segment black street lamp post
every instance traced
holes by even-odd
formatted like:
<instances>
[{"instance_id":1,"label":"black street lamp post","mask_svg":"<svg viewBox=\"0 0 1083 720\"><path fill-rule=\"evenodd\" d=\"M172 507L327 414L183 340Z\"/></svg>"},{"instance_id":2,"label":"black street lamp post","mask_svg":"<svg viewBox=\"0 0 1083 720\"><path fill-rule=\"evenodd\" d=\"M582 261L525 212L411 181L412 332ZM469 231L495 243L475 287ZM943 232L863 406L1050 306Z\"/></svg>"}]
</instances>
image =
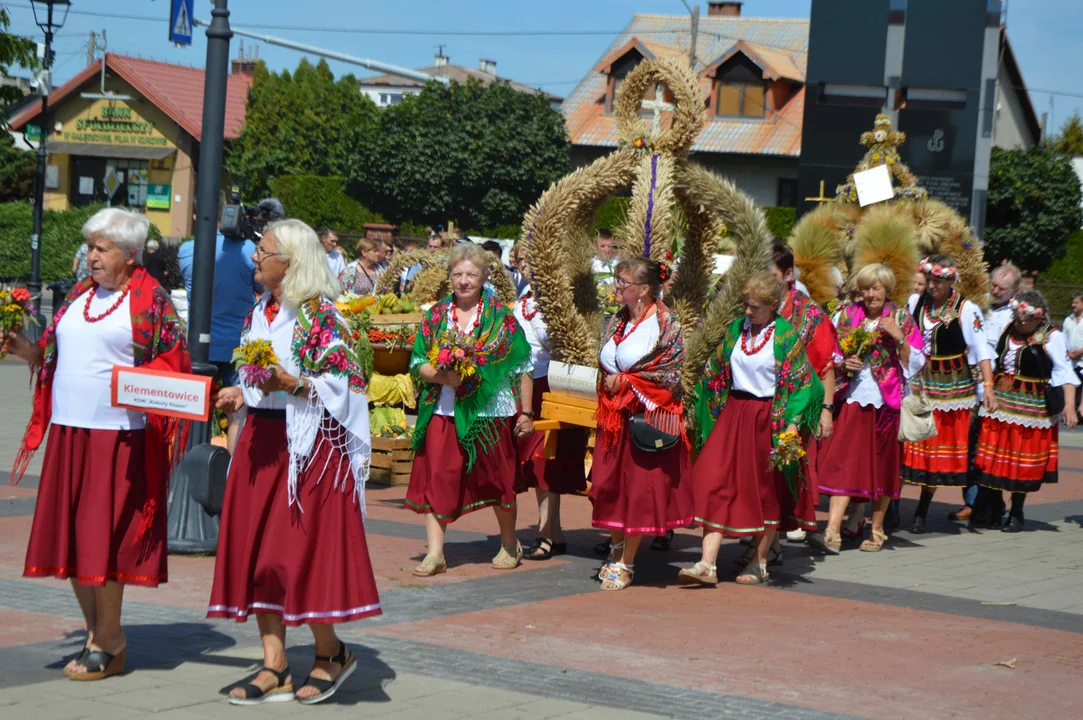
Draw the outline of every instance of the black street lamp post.
<instances>
[{"instance_id":1,"label":"black street lamp post","mask_svg":"<svg viewBox=\"0 0 1083 720\"><path fill-rule=\"evenodd\" d=\"M70 8L70 0L30 0L36 23L45 35L43 66L39 81L39 90L42 96L41 129L37 153L37 172L35 180L33 223L33 231L31 239L31 265L27 288L36 302L39 327L45 327L45 320L41 308L42 287L40 266L41 260L41 243L43 227L43 212L47 166L47 138L50 130L48 96L51 91L51 80L49 69L52 63L53 55L51 47L54 34L62 28ZM55 18L55 6L64 6L64 16L57 22ZM45 18L39 18L39 6L45 6L41 10Z\"/></svg>"}]
</instances>

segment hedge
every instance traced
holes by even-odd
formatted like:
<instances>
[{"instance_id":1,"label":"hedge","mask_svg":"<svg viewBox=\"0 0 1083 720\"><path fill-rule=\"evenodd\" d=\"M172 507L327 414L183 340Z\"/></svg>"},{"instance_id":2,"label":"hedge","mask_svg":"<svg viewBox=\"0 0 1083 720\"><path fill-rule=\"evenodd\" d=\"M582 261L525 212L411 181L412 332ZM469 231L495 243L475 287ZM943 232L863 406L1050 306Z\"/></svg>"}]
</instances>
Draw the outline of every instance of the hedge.
<instances>
[{"instance_id":1,"label":"hedge","mask_svg":"<svg viewBox=\"0 0 1083 720\"><path fill-rule=\"evenodd\" d=\"M791 207L763 207L769 230L775 236L784 242L788 239L796 223L796 209Z\"/></svg>"},{"instance_id":2,"label":"hedge","mask_svg":"<svg viewBox=\"0 0 1083 720\"><path fill-rule=\"evenodd\" d=\"M41 277L44 285L59 279L72 278L71 268L74 255L84 240L81 234L81 228L92 215L104 206L93 205L64 211L45 210L43 218L43 237L41 245ZM28 278L30 269L30 240L33 228L33 206L28 202L0 203L0 275L12 278ZM151 223L149 238L161 240L160 230Z\"/></svg>"},{"instance_id":3,"label":"hedge","mask_svg":"<svg viewBox=\"0 0 1083 720\"><path fill-rule=\"evenodd\" d=\"M1066 317L1070 312L1071 296L1074 291L1083 290L1083 278L1080 271L1083 266L1083 229L1071 235L1065 246L1065 254L1054 262L1048 269L1038 274L1035 288L1043 293L1049 305L1051 313L1056 319Z\"/></svg>"},{"instance_id":4,"label":"hedge","mask_svg":"<svg viewBox=\"0 0 1083 720\"><path fill-rule=\"evenodd\" d=\"M342 234L362 235L365 223L384 223L383 217L367 208L344 192L344 181L342 177L329 177L293 175L276 178L271 187L272 195L282 201L287 217L300 219L314 228L330 227Z\"/></svg>"}]
</instances>

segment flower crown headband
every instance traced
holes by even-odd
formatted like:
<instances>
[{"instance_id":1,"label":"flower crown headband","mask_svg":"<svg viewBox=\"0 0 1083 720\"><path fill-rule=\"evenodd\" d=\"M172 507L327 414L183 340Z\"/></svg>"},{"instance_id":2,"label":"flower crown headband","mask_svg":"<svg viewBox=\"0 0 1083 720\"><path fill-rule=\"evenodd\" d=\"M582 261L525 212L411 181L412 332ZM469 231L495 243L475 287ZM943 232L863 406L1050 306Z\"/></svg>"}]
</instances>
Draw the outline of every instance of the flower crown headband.
<instances>
[{"instance_id":1,"label":"flower crown headband","mask_svg":"<svg viewBox=\"0 0 1083 720\"><path fill-rule=\"evenodd\" d=\"M931 274L937 277L945 279L958 279L958 273L955 266L945 266L937 264L933 264L927 256L918 264L918 270L924 273Z\"/></svg>"},{"instance_id":2,"label":"flower crown headband","mask_svg":"<svg viewBox=\"0 0 1083 720\"><path fill-rule=\"evenodd\" d=\"M1044 316L1044 309L1038 306L1032 305L1028 303L1020 301L1014 298L1009 302L1013 312L1022 317L1040 318Z\"/></svg>"}]
</instances>

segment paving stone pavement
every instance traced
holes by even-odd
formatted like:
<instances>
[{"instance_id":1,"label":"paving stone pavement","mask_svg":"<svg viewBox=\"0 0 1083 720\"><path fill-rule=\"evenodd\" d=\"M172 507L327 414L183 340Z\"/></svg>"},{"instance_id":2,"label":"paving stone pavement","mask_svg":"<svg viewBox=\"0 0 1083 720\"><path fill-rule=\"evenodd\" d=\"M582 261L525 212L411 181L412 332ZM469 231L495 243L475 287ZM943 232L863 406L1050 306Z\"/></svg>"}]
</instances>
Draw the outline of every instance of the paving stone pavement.
<instances>
[{"instance_id":1,"label":"paving stone pavement","mask_svg":"<svg viewBox=\"0 0 1083 720\"><path fill-rule=\"evenodd\" d=\"M958 491L941 491L930 517L930 535L896 532L883 552L874 555L850 549L829 559L804 546L788 546L768 588L738 589L730 582L741 547L727 541L719 559L721 587L706 592L675 587L674 574L698 558L698 536L680 530L671 553L642 553L634 586L624 593L600 593L590 577L598 562L588 551L601 535L589 529L589 503L569 497L563 511L571 555L509 573L492 573L479 562L497 548L491 516L481 513L464 518L449 531L450 572L428 584L401 572L425 541L420 517L402 510L396 490L377 490L366 523L385 615L344 627L340 633L359 657L359 670L330 704L311 709L292 703L246 710L225 703L227 689L257 670L260 654L255 623L207 622L203 608L214 558L171 558L171 582L157 591L132 591L124 602L129 674L100 683L71 683L58 670L82 646L81 618L67 583L20 578L40 456L19 488L0 488L0 628L0 718L70 718L74 719L276 717L482 718L496 720L644 718L1013 717L1042 714L1052 718L1078 716L1083 668L1083 449L1083 433L1064 433L1062 485L1028 503L1025 533L973 532L942 519L958 499ZM13 460L30 398L23 367L0 360L0 413L13 429L0 437L0 469ZM307 630L290 630L290 666L303 678L313 651ZM524 503L519 522L521 540L528 543L533 509ZM909 520L914 494L904 500L903 517Z\"/></svg>"}]
</instances>

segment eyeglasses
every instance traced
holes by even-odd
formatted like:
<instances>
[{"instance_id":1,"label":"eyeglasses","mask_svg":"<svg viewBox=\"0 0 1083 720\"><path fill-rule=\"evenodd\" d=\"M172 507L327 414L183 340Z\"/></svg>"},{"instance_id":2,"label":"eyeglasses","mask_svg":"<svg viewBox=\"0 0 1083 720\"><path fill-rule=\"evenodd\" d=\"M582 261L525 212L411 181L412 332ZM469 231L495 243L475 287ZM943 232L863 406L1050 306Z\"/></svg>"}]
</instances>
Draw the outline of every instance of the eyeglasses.
<instances>
[{"instance_id":1,"label":"eyeglasses","mask_svg":"<svg viewBox=\"0 0 1083 720\"><path fill-rule=\"evenodd\" d=\"M622 281L616 282L614 287L617 292L622 292L630 287L639 286L644 286L648 283L629 283Z\"/></svg>"},{"instance_id":2,"label":"eyeglasses","mask_svg":"<svg viewBox=\"0 0 1083 720\"><path fill-rule=\"evenodd\" d=\"M257 257L261 260L267 257L281 256L283 257L287 255L282 252L272 252L264 250L262 247L256 247L256 253Z\"/></svg>"}]
</instances>

